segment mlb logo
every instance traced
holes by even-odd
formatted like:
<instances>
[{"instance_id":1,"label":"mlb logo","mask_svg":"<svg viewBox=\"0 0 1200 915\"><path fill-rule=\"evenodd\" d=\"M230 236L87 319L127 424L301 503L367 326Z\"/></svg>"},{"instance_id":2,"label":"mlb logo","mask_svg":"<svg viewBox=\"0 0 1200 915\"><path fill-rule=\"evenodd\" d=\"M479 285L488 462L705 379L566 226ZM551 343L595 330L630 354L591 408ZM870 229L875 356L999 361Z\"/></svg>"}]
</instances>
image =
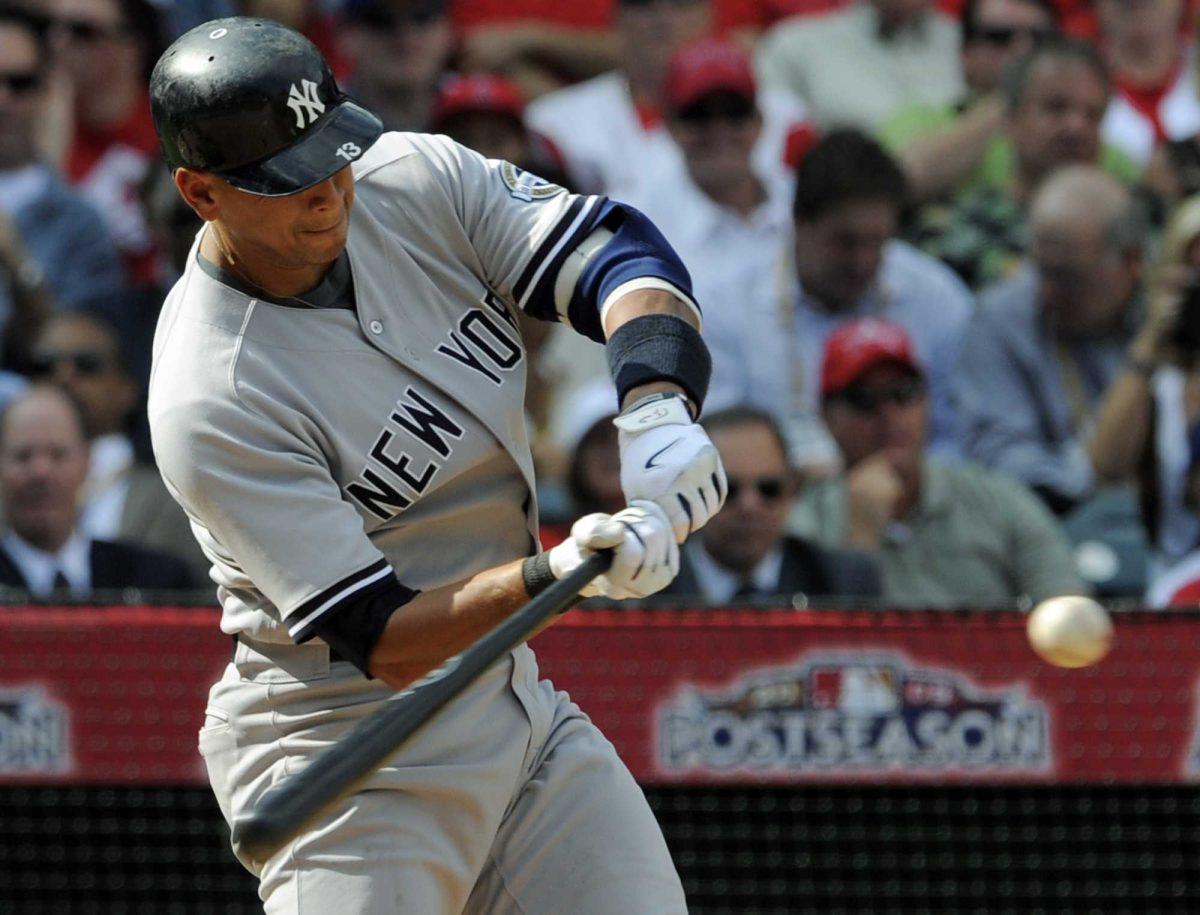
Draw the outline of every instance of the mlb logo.
<instances>
[{"instance_id":1,"label":"mlb logo","mask_svg":"<svg viewBox=\"0 0 1200 915\"><path fill-rule=\"evenodd\" d=\"M894 672L886 667L878 665L847 665L843 666L815 668L810 674L812 707L816 709L834 709L856 714L884 714L897 710L901 705Z\"/></svg>"}]
</instances>

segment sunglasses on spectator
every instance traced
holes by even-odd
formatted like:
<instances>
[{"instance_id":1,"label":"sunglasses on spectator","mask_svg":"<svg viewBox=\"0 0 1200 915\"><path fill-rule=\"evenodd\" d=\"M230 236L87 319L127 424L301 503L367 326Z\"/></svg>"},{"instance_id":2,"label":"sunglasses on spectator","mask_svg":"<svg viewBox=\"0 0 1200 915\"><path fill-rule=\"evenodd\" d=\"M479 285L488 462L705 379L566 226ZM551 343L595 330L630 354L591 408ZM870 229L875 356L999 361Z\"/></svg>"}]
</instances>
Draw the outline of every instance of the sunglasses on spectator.
<instances>
[{"instance_id":1,"label":"sunglasses on spectator","mask_svg":"<svg viewBox=\"0 0 1200 915\"><path fill-rule=\"evenodd\" d=\"M754 489L761 500L768 503L773 503L782 498L786 490L786 481L783 477L773 476L767 476L751 480L743 480L732 477L727 477L728 491L727 502L735 502L739 497L740 493L750 487Z\"/></svg>"},{"instance_id":2,"label":"sunglasses on spectator","mask_svg":"<svg viewBox=\"0 0 1200 915\"><path fill-rule=\"evenodd\" d=\"M108 38L118 37L128 31L126 26L122 24L105 25L84 20L58 19L56 23L57 27L63 30L73 40L83 43L93 43Z\"/></svg>"},{"instance_id":3,"label":"sunglasses on spectator","mask_svg":"<svg viewBox=\"0 0 1200 915\"><path fill-rule=\"evenodd\" d=\"M859 413L875 413L885 402L898 406L907 406L923 396L925 392L924 382L918 378L886 386L856 386L848 388L835 396Z\"/></svg>"},{"instance_id":4,"label":"sunglasses on spectator","mask_svg":"<svg viewBox=\"0 0 1200 915\"><path fill-rule=\"evenodd\" d=\"M1019 38L1027 38L1032 44L1037 44L1046 40L1054 34L1051 30L1040 28L1020 28L1001 26L981 26L974 30L972 40L983 42L999 48L1004 47L1009 47Z\"/></svg>"},{"instance_id":5,"label":"sunglasses on spectator","mask_svg":"<svg viewBox=\"0 0 1200 915\"><path fill-rule=\"evenodd\" d=\"M113 361L103 353L92 350L80 350L78 351L46 352L35 354L32 360L32 369L35 376L51 375L59 364L69 364L78 375L93 376L103 373L112 367Z\"/></svg>"},{"instance_id":6,"label":"sunglasses on spectator","mask_svg":"<svg viewBox=\"0 0 1200 915\"><path fill-rule=\"evenodd\" d=\"M736 123L744 123L753 117L756 112L754 101L732 92L714 93L679 111L676 116L678 120L688 124L703 124L718 120Z\"/></svg>"},{"instance_id":7,"label":"sunglasses on spectator","mask_svg":"<svg viewBox=\"0 0 1200 915\"><path fill-rule=\"evenodd\" d=\"M13 95L25 95L35 90L41 85L41 74L36 71L0 73L0 81Z\"/></svg>"}]
</instances>

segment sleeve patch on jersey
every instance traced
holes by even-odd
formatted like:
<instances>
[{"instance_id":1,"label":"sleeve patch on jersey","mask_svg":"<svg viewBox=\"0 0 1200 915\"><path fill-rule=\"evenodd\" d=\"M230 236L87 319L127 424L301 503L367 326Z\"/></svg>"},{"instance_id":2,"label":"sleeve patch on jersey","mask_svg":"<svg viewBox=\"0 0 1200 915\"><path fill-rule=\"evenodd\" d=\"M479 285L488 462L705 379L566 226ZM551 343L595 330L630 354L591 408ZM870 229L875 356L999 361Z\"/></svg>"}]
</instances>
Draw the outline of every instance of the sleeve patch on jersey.
<instances>
[{"instance_id":1,"label":"sleeve patch on jersey","mask_svg":"<svg viewBox=\"0 0 1200 915\"><path fill-rule=\"evenodd\" d=\"M564 192L564 188L549 182L508 162L502 162L500 170L500 176L512 197L528 202L544 200Z\"/></svg>"}]
</instances>

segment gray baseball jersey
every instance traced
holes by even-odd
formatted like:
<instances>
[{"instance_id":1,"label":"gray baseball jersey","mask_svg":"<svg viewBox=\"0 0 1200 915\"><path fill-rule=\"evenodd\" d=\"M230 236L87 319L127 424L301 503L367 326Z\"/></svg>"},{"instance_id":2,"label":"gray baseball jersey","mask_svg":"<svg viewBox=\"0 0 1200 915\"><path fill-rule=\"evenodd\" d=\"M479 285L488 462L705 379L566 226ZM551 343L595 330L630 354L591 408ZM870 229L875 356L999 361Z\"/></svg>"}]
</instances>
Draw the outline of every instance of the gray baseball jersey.
<instances>
[{"instance_id":1,"label":"gray baseball jersey","mask_svg":"<svg viewBox=\"0 0 1200 915\"><path fill-rule=\"evenodd\" d=\"M388 698L389 691L346 664L332 664L314 628L322 618L351 606L384 583L397 581L409 592L432 588L529 554L536 546L536 503L524 415L525 353L514 315L517 308L581 322L561 287L564 262L591 232L603 199L571 195L503 163L490 162L442 137L387 133L353 166L356 188L347 249L356 308L295 308L250 297L200 269L196 253L164 305L155 342L149 408L154 450L166 483L188 514L218 584L224 630L242 639L230 669L213 689L200 745L221 807L229 818L244 815L269 785ZM610 746L562 695L537 682L533 653L523 646L447 708L415 743L382 768L367 788L401 788L348 800L259 871L268 911L323 911L334 905L353 912L556 911L544 895L544 880L581 900L575 911L682 912L682 892L653 817ZM585 882L582 856L606 856L622 879ZM541 822L571 821L574 837L537 834L519 813ZM563 792L545 791L516 803L534 773ZM393 828L395 848L400 858L381 853L378 831ZM455 873L454 879L429 880L430 860ZM541 839L554 841L561 861L546 861ZM578 799L593 798L581 823Z\"/></svg>"},{"instance_id":2,"label":"gray baseball jersey","mask_svg":"<svg viewBox=\"0 0 1200 915\"><path fill-rule=\"evenodd\" d=\"M316 621L392 568L402 584L418 590L435 587L529 553L535 522L533 473L524 420L525 356L512 308L538 279L536 258L551 263L557 251L542 247L560 231L559 246L576 241L566 220L582 225L599 200L538 189L543 199L533 200L522 177L436 136L387 134L355 165L356 191L348 247L357 309L300 309L253 299L215 280L193 262L164 304L156 341L149 407L156 457L168 486L188 512L222 591L223 629L267 641L303 641Z\"/></svg>"}]
</instances>

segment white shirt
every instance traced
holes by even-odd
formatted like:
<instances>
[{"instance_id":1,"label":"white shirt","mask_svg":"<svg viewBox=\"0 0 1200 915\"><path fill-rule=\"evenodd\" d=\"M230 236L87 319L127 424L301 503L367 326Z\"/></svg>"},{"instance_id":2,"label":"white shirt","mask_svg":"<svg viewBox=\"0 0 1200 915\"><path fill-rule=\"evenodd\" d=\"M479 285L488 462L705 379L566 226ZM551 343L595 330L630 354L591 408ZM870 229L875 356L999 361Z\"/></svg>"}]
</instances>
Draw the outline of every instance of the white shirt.
<instances>
[{"instance_id":1,"label":"white shirt","mask_svg":"<svg viewBox=\"0 0 1200 915\"><path fill-rule=\"evenodd\" d=\"M582 190L602 192L615 199L629 201L645 196L644 187L678 180L687 174L683 155L662 123L646 129L639 116L626 77L617 70L549 94L529 104L525 118L530 127L550 138L561 150L572 175L582 184ZM753 153L753 165L759 174L774 174L783 168L786 140L792 128L806 119L802 102L777 91L760 91L758 100L763 120L763 131Z\"/></svg>"},{"instance_id":2,"label":"white shirt","mask_svg":"<svg viewBox=\"0 0 1200 915\"><path fill-rule=\"evenodd\" d=\"M794 182L790 174L779 170L758 176L766 197L747 217L719 204L700 189L685 170L674 180L643 186L627 202L643 211L663 233L684 262L692 278L694 297L706 315L717 309L736 307L737 303L722 300L731 283L741 275L768 273L775 268L786 245L790 244L792 224L791 210Z\"/></svg>"},{"instance_id":3,"label":"white shirt","mask_svg":"<svg viewBox=\"0 0 1200 915\"><path fill-rule=\"evenodd\" d=\"M39 597L47 596L53 591L56 574L61 571L69 583L71 594L77 597L85 597L91 592L90 539L77 530L57 553L49 553L33 546L10 530L3 537L3 547L22 574L31 593Z\"/></svg>"},{"instance_id":4,"label":"white shirt","mask_svg":"<svg viewBox=\"0 0 1200 915\"><path fill-rule=\"evenodd\" d=\"M685 543L684 547L693 569L704 599L711 604L728 604L747 581L764 594L770 594L777 591L783 560L783 548L777 545L759 562L748 576L742 576L728 570L711 557L698 538L693 538Z\"/></svg>"},{"instance_id":5,"label":"white shirt","mask_svg":"<svg viewBox=\"0 0 1200 915\"><path fill-rule=\"evenodd\" d=\"M1101 123L1101 133L1104 143L1119 150L1140 166L1146 166L1157 143L1153 122L1118 92L1114 92ZM1156 113L1168 140L1179 140L1191 137L1200 131L1200 84L1197 80L1195 54L1188 53L1173 82L1159 101Z\"/></svg>"},{"instance_id":6,"label":"white shirt","mask_svg":"<svg viewBox=\"0 0 1200 915\"><path fill-rule=\"evenodd\" d=\"M98 437L91 444L88 476L85 484L79 529L92 538L108 540L119 539L122 512L129 489L128 471L134 465L134 451L132 443L126 436L115 433Z\"/></svg>"},{"instance_id":7,"label":"white shirt","mask_svg":"<svg viewBox=\"0 0 1200 915\"><path fill-rule=\"evenodd\" d=\"M964 90L960 59L960 31L957 23L932 9L915 17L909 24L886 37L880 31L879 15L872 3L861 1L844 10L820 16L797 16L784 19L761 36L756 47L756 64L761 85L793 94L804 101L810 116L824 129L855 127L873 133L906 104L921 103L935 107L958 101Z\"/></svg>"}]
</instances>

